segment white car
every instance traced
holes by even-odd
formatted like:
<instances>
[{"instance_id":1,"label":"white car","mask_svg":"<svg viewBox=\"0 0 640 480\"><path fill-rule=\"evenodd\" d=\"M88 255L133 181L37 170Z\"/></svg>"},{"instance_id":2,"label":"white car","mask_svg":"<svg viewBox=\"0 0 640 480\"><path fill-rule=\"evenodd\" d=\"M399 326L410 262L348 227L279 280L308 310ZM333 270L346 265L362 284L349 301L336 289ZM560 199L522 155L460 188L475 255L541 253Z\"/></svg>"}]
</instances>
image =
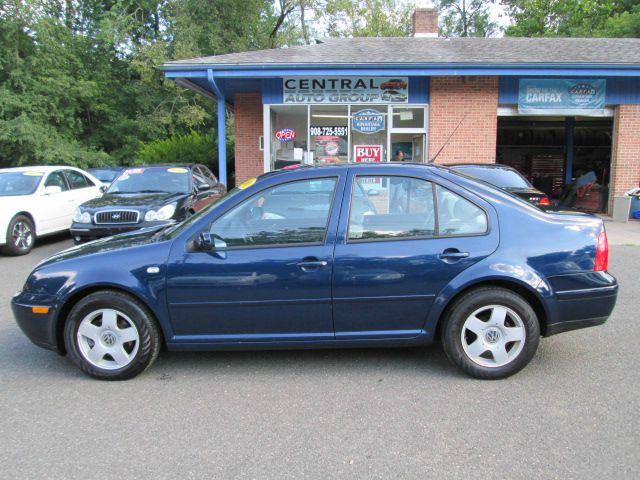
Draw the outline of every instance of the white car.
<instances>
[{"instance_id":1,"label":"white car","mask_svg":"<svg viewBox=\"0 0 640 480\"><path fill-rule=\"evenodd\" d=\"M29 253L37 237L64 231L70 228L74 211L79 205L102 194L101 182L89 173L77 168L65 166L37 166L0 169L0 248L5 255L21 255Z\"/></svg>"}]
</instances>

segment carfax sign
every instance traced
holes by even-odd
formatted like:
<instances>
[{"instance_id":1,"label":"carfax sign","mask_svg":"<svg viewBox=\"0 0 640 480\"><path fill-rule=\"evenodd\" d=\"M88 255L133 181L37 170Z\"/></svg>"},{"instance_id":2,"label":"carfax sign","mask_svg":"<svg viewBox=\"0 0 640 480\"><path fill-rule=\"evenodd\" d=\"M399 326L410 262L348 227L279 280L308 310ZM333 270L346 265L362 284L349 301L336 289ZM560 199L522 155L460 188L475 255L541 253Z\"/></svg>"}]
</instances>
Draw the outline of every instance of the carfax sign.
<instances>
[{"instance_id":1,"label":"carfax sign","mask_svg":"<svg viewBox=\"0 0 640 480\"><path fill-rule=\"evenodd\" d=\"M357 112L352 115L352 126L353 130L361 133L368 134L376 133L385 129L385 114L374 109L368 108Z\"/></svg>"},{"instance_id":2,"label":"carfax sign","mask_svg":"<svg viewBox=\"0 0 640 480\"><path fill-rule=\"evenodd\" d=\"M519 79L518 111L522 114L543 115L547 114L578 115L591 115L603 113L605 105L605 99L606 81L601 79Z\"/></svg>"},{"instance_id":3,"label":"carfax sign","mask_svg":"<svg viewBox=\"0 0 640 480\"><path fill-rule=\"evenodd\" d=\"M283 80L283 103L290 104L370 104L408 103L408 77L309 77L290 77Z\"/></svg>"}]
</instances>

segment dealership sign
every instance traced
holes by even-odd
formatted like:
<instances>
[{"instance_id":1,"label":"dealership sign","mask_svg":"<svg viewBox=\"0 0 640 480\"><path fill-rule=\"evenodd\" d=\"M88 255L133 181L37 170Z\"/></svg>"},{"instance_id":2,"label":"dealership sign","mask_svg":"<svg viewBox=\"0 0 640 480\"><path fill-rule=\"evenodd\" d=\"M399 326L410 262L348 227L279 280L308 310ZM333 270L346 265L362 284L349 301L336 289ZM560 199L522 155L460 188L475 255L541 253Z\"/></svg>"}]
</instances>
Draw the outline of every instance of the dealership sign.
<instances>
[{"instance_id":1,"label":"dealership sign","mask_svg":"<svg viewBox=\"0 0 640 480\"><path fill-rule=\"evenodd\" d=\"M382 162L382 155L383 149L382 145L355 145L354 148L354 161L357 163Z\"/></svg>"},{"instance_id":2,"label":"dealership sign","mask_svg":"<svg viewBox=\"0 0 640 480\"><path fill-rule=\"evenodd\" d=\"M519 79L518 111L522 114L545 115L586 115L603 114L605 105L605 99L606 81L599 79Z\"/></svg>"},{"instance_id":3,"label":"dealership sign","mask_svg":"<svg viewBox=\"0 0 640 480\"><path fill-rule=\"evenodd\" d=\"M385 114L373 109L364 109L353 114L352 121L352 128L354 131L366 134L371 134L376 133L385 129Z\"/></svg>"},{"instance_id":4,"label":"dealership sign","mask_svg":"<svg viewBox=\"0 0 640 480\"><path fill-rule=\"evenodd\" d=\"M370 104L403 103L408 103L408 88L409 82L407 77L288 77L283 80L283 104Z\"/></svg>"}]
</instances>

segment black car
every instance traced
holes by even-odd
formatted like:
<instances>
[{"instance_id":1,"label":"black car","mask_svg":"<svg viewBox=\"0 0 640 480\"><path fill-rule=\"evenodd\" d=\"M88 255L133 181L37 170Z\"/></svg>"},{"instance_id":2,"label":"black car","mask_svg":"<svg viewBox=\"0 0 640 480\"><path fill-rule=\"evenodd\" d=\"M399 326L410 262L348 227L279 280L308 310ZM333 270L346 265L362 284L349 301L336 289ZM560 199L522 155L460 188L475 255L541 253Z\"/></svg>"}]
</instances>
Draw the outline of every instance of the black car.
<instances>
[{"instance_id":1,"label":"black car","mask_svg":"<svg viewBox=\"0 0 640 480\"><path fill-rule=\"evenodd\" d=\"M218 181L214 174L204 165L194 164L192 165L158 165L127 168L117 177L102 196L82 204L74 213L71 233L75 244L142 228L175 223L179 222L213 202L226 193L226 187Z\"/></svg>"},{"instance_id":2,"label":"black car","mask_svg":"<svg viewBox=\"0 0 640 480\"><path fill-rule=\"evenodd\" d=\"M491 184L517 196L537 206L544 207L549 207L551 203L547 195L543 192L537 189L524 177L515 169L508 166L496 164L453 164L448 166L454 170L479 179Z\"/></svg>"}]
</instances>

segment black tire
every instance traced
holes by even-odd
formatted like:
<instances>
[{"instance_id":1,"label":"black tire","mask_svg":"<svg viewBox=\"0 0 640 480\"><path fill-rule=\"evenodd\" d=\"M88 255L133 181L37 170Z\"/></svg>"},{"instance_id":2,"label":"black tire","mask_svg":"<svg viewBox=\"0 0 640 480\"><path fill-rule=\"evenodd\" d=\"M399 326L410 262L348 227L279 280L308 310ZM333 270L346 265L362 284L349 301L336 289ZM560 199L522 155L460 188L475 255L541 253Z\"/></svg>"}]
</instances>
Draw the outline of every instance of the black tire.
<instances>
[{"instance_id":1,"label":"black tire","mask_svg":"<svg viewBox=\"0 0 640 480\"><path fill-rule=\"evenodd\" d=\"M1 249L5 255L16 256L28 254L34 246L36 237L33 222L27 216L21 215L16 215L10 222L6 234L6 245Z\"/></svg>"},{"instance_id":2,"label":"black tire","mask_svg":"<svg viewBox=\"0 0 640 480\"><path fill-rule=\"evenodd\" d=\"M135 377L149 367L158 356L161 346L161 333L154 317L142 303L127 294L117 291L106 290L93 293L82 299L72 309L64 326L64 341L69 356L83 372L98 379L109 380L125 380Z\"/></svg>"},{"instance_id":3,"label":"black tire","mask_svg":"<svg viewBox=\"0 0 640 480\"><path fill-rule=\"evenodd\" d=\"M470 376L481 379L499 379L508 377L518 372L528 364L536 352L540 337L540 325L534 310L528 302L519 295L507 289L496 287L481 287L465 293L451 305L444 317L441 332L443 347L448 358Z\"/></svg>"}]
</instances>

